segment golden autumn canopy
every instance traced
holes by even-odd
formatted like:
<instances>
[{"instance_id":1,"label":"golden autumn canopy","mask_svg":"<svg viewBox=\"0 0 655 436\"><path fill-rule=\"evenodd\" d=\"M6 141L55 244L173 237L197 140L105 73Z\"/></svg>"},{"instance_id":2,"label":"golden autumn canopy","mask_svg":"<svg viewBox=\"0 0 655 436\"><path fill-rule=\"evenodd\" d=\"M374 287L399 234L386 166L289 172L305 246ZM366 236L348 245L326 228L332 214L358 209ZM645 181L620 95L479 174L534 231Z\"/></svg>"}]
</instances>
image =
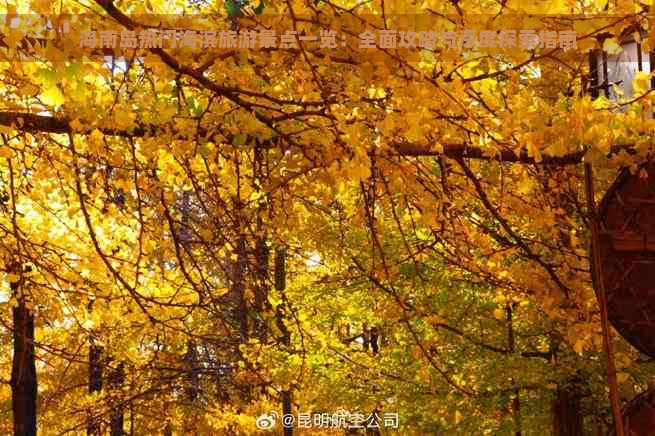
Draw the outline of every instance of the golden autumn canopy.
<instances>
[{"instance_id":1,"label":"golden autumn canopy","mask_svg":"<svg viewBox=\"0 0 655 436\"><path fill-rule=\"evenodd\" d=\"M543 435L575 436L605 434L613 428L599 306L589 259L591 213L585 195L585 163L593 170L597 203L620 173L645 183L646 202L652 201L649 166L655 133L651 68L655 46L648 1L386 0L356 1L304 0L68 1L26 0L0 5L0 271L0 433L19 435L253 435L262 434ZM655 366L648 351L614 333L613 350L621 405L650 388ZM649 309L636 331L649 332ZM650 253L647 243L637 253L637 264Z\"/></svg>"}]
</instances>

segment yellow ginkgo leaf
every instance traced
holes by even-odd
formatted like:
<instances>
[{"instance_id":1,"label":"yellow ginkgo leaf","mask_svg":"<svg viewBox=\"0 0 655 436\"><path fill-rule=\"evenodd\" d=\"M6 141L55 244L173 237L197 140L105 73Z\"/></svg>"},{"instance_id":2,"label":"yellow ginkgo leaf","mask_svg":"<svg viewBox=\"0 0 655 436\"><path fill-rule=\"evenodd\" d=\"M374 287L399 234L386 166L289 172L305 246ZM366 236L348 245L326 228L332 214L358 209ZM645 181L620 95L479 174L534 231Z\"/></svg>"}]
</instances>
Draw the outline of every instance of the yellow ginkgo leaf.
<instances>
[{"instance_id":1,"label":"yellow ginkgo leaf","mask_svg":"<svg viewBox=\"0 0 655 436\"><path fill-rule=\"evenodd\" d=\"M619 54L623 50L621 46L616 39L617 38L607 38L603 43L603 51L604 51L610 55L614 55Z\"/></svg>"},{"instance_id":2,"label":"yellow ginkgo leaf","mask_svg":"<svg viewBox=\"0 0 655 436\"><path fill-rule=\"evenodd\" d=\"M4 146L0 146L0 157L3 158L9 158L12 156L12 152L11 148L8 147L3 145Z\"/></svg>"},{"instance_id":3,"label":"yellow ginkgo leaf","mask_svg":"<svg viewBox=\"0 0 655 436\"><path fill-rule=\"evenodd\" d=\"M53 106L58 106L64 103L65 99L63 94L57 86L47 86L41 94L41 100L46 104Z\"/></svg>"},{"instance_id":4,"label":"yellow ginkgo leaf","mask_svg":"<svg viewBox=\"0 0 655 436\"><path fill-rule=\"evenodd\" d=\"M640 71L636 73L634 78L632 82L633 92L636 95L642 94L646 92L650 87L650 74L644 71Z\"/></svg>"},{"instance_id":5,"label":"yellow ginkgo leaf","mask_svg":"<svg viewBox=\"0 0 655 436\"><path fill-rule=\"evenodd\" d=\"M582 354L584 352L585 346L585 341L583 340L580 340L576 341L573 347L575 352L578 354Z\"/></svg>"},{"instance_id":6,"label":"yellow ginkgo leaf","mask_svg":"<svg viewBox=\"0 0 655 436\"><path fill-rule=\"evenodd\" d=\"M69 124L72 130L75 131L81 131L83 127L83 126L79 119L76 118L69 123Z\"/></svg>"}]
</instances>

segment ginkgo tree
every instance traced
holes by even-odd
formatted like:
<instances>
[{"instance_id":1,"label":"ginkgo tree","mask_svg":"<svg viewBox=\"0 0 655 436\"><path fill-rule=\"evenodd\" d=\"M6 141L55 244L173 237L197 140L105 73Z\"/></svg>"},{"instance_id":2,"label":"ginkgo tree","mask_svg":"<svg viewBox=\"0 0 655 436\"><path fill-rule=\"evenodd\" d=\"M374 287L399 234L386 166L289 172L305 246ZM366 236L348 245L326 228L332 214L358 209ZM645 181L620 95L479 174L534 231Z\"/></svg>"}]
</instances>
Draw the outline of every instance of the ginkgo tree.
<instances>
[{"instance_id":1,"label":"ginkgo tree","mask_svg":"<svg viewBox=\"0 0 655 436\"><path fill-rule=\"evenodd\" d=\"M82 1L5 3L0 68L0 221L3 288L0 372L5 383L0 391L0 432L11 434L258 434L256 418L267 413L398 413L397 425L367 430L385 434L537 434L552 426L555 435L580 435L611 428L598 310L587 260L589 236L582 163L593 163L601 193L623 166L635 169L650 156L653 124L649 73L636 74L631 95L612 100L593 94L588 60L591 49L619 50L618 37L636 23L647 26L648 11L640 2L394 1L178 2ZM145 29L294 30L303 36L339 31L334 47L300 41L287 47L213 50L189 47L88 49L82 35L100 29L137 31ZM442 31L557 28L577 31L577 48L473 47L456 51L443 46L360 49L358 36L365 30L406 29ZM615 342L621 395L625 401L649 386L653 365L623 341ZM296 425L286 433L310 432Z\"/></svg>"}]
</instances>

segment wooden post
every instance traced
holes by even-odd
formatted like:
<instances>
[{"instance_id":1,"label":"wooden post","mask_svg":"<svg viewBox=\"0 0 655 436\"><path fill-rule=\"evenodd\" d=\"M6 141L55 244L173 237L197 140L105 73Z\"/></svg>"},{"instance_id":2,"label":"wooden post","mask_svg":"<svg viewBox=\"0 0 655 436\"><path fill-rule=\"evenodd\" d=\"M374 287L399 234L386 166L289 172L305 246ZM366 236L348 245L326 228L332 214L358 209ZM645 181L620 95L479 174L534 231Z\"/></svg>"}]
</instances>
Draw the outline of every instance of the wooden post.
<instances>
[{"instance_id":1,"label":"wooden post","mask_svg":"<svg viewBox=\"0 0 655 436\"><path fill-rule=\"evenodd\" d=\"M596 211L594 196L593 177L591 164L585 162L585 175L587 204L590 217L590 222L592 241L591 245L593 262L594 267L592 273L594 275L600 307L602 332L603 336L603 343L607 359L607 364L608 380L610 392L610 398L614 421L615 431L615 436L624 436L624 432L620 406L618 395L618 387L611 335L608 318L605 287L602 272L602 261L600 253L600 245L598 223L598 217Z\"/></svg>"}]
</instances>

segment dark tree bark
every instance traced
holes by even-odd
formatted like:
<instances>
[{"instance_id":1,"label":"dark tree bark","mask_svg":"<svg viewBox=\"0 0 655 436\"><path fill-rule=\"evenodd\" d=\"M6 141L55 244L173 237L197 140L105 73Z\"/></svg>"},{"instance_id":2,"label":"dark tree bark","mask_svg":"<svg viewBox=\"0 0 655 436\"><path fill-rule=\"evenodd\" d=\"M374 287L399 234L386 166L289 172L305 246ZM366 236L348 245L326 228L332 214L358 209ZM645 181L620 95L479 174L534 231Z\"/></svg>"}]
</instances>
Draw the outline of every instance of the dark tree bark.
<instances>
[{"instance_id":1,"label":"dark tree bark","mask_svg":"<svg viewBox=\"0 0 655 436\"><path fill-rule=\"evenodd\" d=\"M34 341L34 317L26 306L24 298L21 298L18 306L13 308L13 341L14 345L11 380L14 427L14 436L33 436L37 435L36 424L37 402L37 381L35 364ZM13 290L17 287L12 284Z\"/></svg>"},{"instance_id":2,"label":"dark tree bark","mask_svg":"<svg viewBox=\"0 0 655 436\"><path fill-rule=\"evenodd\" d=\"M248 322L248 309L245 292L246 290L245 278L247 261L246 254L246 242L244 236L239 236L237 244L237 256L233 279L233 290L236 300L236 316L239 325L241 337L244 342L247 340L249 331Z\"/></svg>"},{"instance_id":3,"label":"dark tree bark","mask_svg":"<svg viewBox=\"0 0 655 436\"><path fill-rule=\"evenodd\" d=\"M116 391L117 395L113 395L113 401L112 408L110 412L110 436L124 436L124 409L122 395L119 393L120 389L124 382L125 376L124 369L124 365L121 361L108 377L108 383L112 389Z\"/></svg>"},{"instance_id":4,"label":"dark tree bark","mask_svg":"<svg viewBox=\"0 0 655 436\"><path fill-rule=\"evenodd\" d=\"M254 247L255 255L254 275L255 283L254 309L258 316L255 319L253 329L256 335L264 342L267 336L267 330L264 320L263 313L265 309L270 309L270 305L268 301L269 285L269 250L266 244L267 236L264 221L264 217L267 211L271 213L268 204L264 202L260 202L257 207L256 224L256 234ZM253 189L260 194L263 194L260 184L269 179L266 154L264 149L257 142L254 149L253 170L257 184L253 179Z\"/></svg>"},{"instance_id":5,"label":"dark tree bark","mask_svg":"<svg viewBox=\"0 0 655 436\"><path fill-rule=\"evenodd\" d=\"M187 351L184 360L187 367L186 372L186 382L185 391L188 401L193 402L197 399L200 390L199 381L200 383L199 372L198 352L193 341L189 340L187 343Z\"/></svg>"},{"instance_id":6,"label":"dark tree bark","mask_svg":"<svg viewBox=\"0 0 655 436\"><path fill-rule=\"evenodd\" d=\"M582 415L580 409L578 389L574 386L560 386L557 391L555 399L553 403L553 427L555 436L584 436Z\"/></svg>"},{"instance_id":7,"label":"dark tree bark","mask_svg":"<svg viewBox=\"0 0 655 436\"><path fill-rule=\"evenodd\" d=\"M377 327L373 326L370 330L370 340L371 348L374 354L377 354L379 350L379 331Z\"/></svg>"},{"instance_id":8,"label":"dark tree bark","mask_svg":"<svg viewBox=\"0 0 655 436\"><path fill-rule=\"evenodd\" d=\"M282 399L283 412L283 416L292 414L292 394L290 390L284 390L281 395ZM293 425L284 425L283 430L283 436L293 436Z\"/></svg>"},{"instance_id":9,"label":"dark tree bark","mask_svg":"<svg viewBox=\"0 0 655 436\"><path fill-rule=\"evenodd\" d=\"M267 281L268 277L269 251L265 239L262 237L256 239L255 256L255 277L256 281L255 296L255 310L260 315L257 319L255 323L254 329L258 337L264 341L266 337L266 326L263 321L262 314L268 305L268 285Z\"/></svg>"},{"instance_id":10,"label":"dark tree bark","mask_svg":"<svg viewBox=\"0 0 655 436\"><path fill-rule=\"evenodd\" d=\"M102 387L102 376L103 372L102 357L102 347L95 344L91 337L89 348L89 392L92 393L101 391ZM90 411L87 423L87 436L101 436L101 431L100 422L98 418L93 416L93 411Z\"/></svg>"},{"instance_id":11,"label":"dark tree bark","mask_svg":"<svg viewBox=\"0 0 655 436\"><path fill-rule=\"evenodd\" d=\"M284 248L277 248L275 255L275 287L278 292L283 293L286 287L286 276L285 253ZM290 347L291 341L290 333L285 324L281 305L277 307L276 322L282 333L281 342L287 349ZM292 393L290 388L282 391L281 397L283 409L283 416L292 414ZM284 436L293 436L293 425L284 425Z\"/></svg>"},{"instance_id":12,"label":"dark tree bark","mask_svg":"<svg viewBox=\"0 0 655 436\"><path fill-rule=\"evenodd\" d=\"M515 428L515 436L522 436L522 430L520 402L520 389L518 388L513 389L512 410ZM516 344L513 323L513 309L514 305L512 303L508 303L506 307L506 316L508 331L508 350L513 355L516 351ZM512 379L512 384L514 384L514 379Z\"/></svg>"}]
</instances>

